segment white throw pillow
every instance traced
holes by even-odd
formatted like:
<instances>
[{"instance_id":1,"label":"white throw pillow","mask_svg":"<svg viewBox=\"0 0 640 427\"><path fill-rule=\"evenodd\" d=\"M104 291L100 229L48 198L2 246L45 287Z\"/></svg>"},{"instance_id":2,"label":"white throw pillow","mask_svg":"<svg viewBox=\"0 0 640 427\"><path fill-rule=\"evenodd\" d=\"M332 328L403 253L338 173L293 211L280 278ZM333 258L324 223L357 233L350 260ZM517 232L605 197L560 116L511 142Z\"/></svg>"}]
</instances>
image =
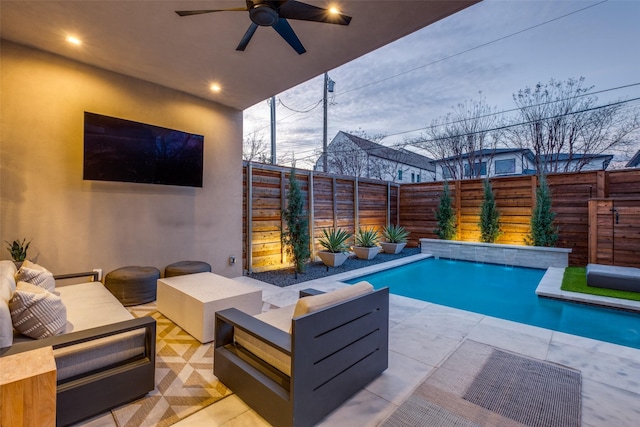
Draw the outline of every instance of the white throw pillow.
<instances>
[{"instance_id":1,"label":"white throw pillow","mask_svg":"<svg viewBox=\"0 0 640 427\"><path fill-rule=\"evenodd\" d=\"M19 282L14 293L12 298L9 302L9 306L13 327L20 333L32 338L39 339L57 335L64 332L67 320L66 308L63 303L60 297L40 287L24 282Z\"/></svg>"},{"instance_id":2,"label":"white throw pillow","mask_svg":"<svg viewBox=\"0 0 640 427\"><path fill-rule=\"evenodd\" d=\"M15 279L15 275L17 271L15 265L12 261L6 260L0 260L0 300L3 300L6 304L9 301L15 289L16 285Z\"/></svg>"},{"instance_id":3,"label":"white throw pillow","mask_svg":"<svg viewBox=\"0 0 640 427\"><path fill-rule=\"evenodd\" d=\"M17 272L15 278L16 283L22 281L38 286L45 289L50 292L55 292L55 281L52 273L45 268L26 259Z\"/></svg>"},{"instance_id":4,"label":"white throw pillow","mask_svg":"<svg viewBox=\"0 0 640 427\"><path fill-rule=\"evenodd\" d=\"M12 320L9 309L7 301L0 301L0 348L8 347L13 344L13 331Z\"/></svg>"}]
</instances>

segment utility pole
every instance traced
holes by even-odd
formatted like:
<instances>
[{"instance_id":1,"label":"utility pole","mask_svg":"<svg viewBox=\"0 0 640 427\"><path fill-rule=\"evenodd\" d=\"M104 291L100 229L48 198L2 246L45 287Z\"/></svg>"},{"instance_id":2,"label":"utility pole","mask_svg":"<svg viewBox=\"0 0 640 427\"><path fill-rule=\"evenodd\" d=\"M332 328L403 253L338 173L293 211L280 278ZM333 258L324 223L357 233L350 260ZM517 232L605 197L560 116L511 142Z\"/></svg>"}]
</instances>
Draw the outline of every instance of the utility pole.
<instances>
[{"instance_id":1,"label":"utility pole","mask_svg":"<svg viewBox=\"0 0 640 427\"><path fill-rule=\"evenodd\" d=\"M270 101L271 121L271 164L276 164L276 100L275 96L272 96Z\"/></svg>"},{"instance_id":2,"label":"utility pole","mask_svg":"<svg viewBox=\"0 0 640 427\"><path fill-rule=\"evenodd\" d=\"M327 172L328 170L327 138L327 124L328 102L328 94L329 92L333 93L334 89L335 82L328 77L328 73L326 71L324 74L323 107L323 155L323 172Z\"/></svg>"}]
</instances>

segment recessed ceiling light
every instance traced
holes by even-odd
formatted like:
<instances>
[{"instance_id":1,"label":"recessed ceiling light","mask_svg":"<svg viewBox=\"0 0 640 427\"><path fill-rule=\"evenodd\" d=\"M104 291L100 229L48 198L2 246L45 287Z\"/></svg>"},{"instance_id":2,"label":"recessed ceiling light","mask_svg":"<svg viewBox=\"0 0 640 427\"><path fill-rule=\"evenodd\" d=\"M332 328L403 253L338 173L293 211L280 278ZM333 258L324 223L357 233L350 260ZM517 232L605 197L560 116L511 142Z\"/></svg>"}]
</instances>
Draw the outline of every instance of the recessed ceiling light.
<instances>
[{"instance_id":1,"label":"recessed ceiling light","mask_svg":"<svg viewBox=\"0 0 640 427\"><path fill-rule=\"evenodd\" d=\"M339 14L341 13L339 9L336 7L334 6L329 8L329 12L332 14Z\"/></svg>"},{"instance_id":2,"label":"recessed ceiling light","mask_svg":"<svg viewBox=\"0 0 640 427\"><path fill-rule=\"evenodd\" d=\"M210 85L210 90L214 92L220 92L221 88L220 84L214 83Z\"/></svg>"},{"instance_id":3,"label":"recessed ceiling light","mask_svg":"<svg viewBox=\"0 0 640 427\"><path fill-rule=\"evenodd\" d=\"M83 42L79 39L75 37L71 36L67 36L66 39L66 41L72 44L79 45L83 44L81 43Z\"/></svg>"}]
</instances>

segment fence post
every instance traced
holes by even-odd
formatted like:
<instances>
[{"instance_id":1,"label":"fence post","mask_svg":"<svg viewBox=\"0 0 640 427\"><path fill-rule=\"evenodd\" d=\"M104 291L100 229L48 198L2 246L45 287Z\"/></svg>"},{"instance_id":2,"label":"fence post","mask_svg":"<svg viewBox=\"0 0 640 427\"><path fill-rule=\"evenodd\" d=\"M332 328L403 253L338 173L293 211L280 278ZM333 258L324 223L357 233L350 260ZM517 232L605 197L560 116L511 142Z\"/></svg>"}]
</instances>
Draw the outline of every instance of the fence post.
<instances>
[{"instance_id":1,"label":"fence post","mask_svg":"<svg viewBox=\"0 0 640 427\"><path fill-rule=\"evenodd\" d=\"M310 247L311 258L312 262L315 261L315 227L314 204L313 171L309 171L308 188L309 219Z\"/></svg>"},{"instance_id":2,"label":"fence post","mask_svg":"<svg viewBox=\"0 0 640 427\"><path fill-rule=\"evenodd\" d=\"M286 209L286 198L285 181L286 179L285 172L281 170L280 175L280 190L281 206L280 217L281 225L280 230L282 234L285 228L285 221L282 215L282 211ZM281 262L283 265L286 261L286 257L284 247L281 242L280 248L281 256Z\"/></svg>"},{"instance_id":3,"label":"fence post","mask_svg":"<svg viewBox=\"0 0 640 427\"><path fill-rule=\"evenodd\" d=\"M607 189L608 177L607 172L603 170L598 170L596 173L596 193L595 198L608 198L608 193Z\"/></svg>"},{"instance_id":4,"label":"fence post","mask_svg":"<svg viewBox=\"0 0 640 427\"><path fill-rule=\"evenodd\" d=\"M248 162L247 167L247 211L246 215L247 221L246 230L247 228L247 247L246 251L247 255L247 270L248 274L252 274L252 264L253 260L252 253L252 235L253 231L252 216L253 208L252 204L253 190L252 174L253 174L252 162Z\"/></svg>"},{"instance_id":5,"label":"fence post","mask_svg":"<svg viewBox=\"0 0 640 427\"><path fill-rule=\"evenodd\" d=\"M592 200L594 199L588 201L588 226L589 230L588 237L588 263L597 263L597 259L598 247L597 243L598 241L598 220L597 216L598 206L598 200Z\"/></svg>"},{"instance_id":6,"label":"fence post","mask_svg":"<svg viewBox=\"0 0 640 427\"><path fill-rule=\"evenodd\" d=\"M332 192L333 214L333 228L336 229L338 225L337 224L337 203L336 199L337 191L337 184L336 179L334 176L332 179Z\"/></svg>"},{"instance_id":7,"label":"fence post","mask_svg":"<svg viewBox=\"0 0 640 427\"><path fill-rule=\"evenodd\" d=\"M391 200L390 187L390 183L391 182L387 181L387 203L386 222L386 226L389 226L390 224L390 206Z\"/></svg>"},{"instance_id":8,"label":"fence post","mask_svg":"<svg viewBox=\"0 0 640 427\"><path fill-rule=\"evenodd\" d=\"M400 226L400 195L401 187L400 185L396 185L397 190L396 195L397 195L396 200L396 226Z\"/></svg>"},{"instance_id":9,"label":"fence post","mask_svg":"<svg viewBox=\"0 0 640 427\"><path fill-rule=\"evenodd\" d=\"M354 179L354 234L359 228L359 181L357 175Z\"/></svg>"},{"instance_id":10,"label":"fence post","mask_svg":"<svg viewBox=\"0 0 640 427\"><path fill-rule=\"evenodd\" d=\"M458 239L462 240L461 225L461 195L462 191L461 186L461 180L455 180L455 206L456 228L458 236Z\"/></svg>"}]
</instances>

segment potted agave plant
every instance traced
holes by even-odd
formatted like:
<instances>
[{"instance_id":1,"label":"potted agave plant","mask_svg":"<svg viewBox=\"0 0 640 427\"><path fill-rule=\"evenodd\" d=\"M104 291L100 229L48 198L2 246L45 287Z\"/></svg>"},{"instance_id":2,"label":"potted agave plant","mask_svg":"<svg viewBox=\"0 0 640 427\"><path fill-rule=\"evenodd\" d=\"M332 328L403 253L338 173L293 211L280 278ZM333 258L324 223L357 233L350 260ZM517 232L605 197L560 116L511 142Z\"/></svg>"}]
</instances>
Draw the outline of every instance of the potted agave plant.
<instances>
[{"instance_id":1,"label":"potted agave plant","mask_svg":"<svg viewBox=\"0 0 640 427\"><path fill-rule=\"evenodd\" d=\"M388 241L384 242L379 242L385 253L396 254L400 252L406 246L407 238L409 234L404 227L393 225L389 225L383 229L382 236Z\"/></svg>"},{"instance_id":2,"label":"potted agave plant","mask_svg":"<svg viewBox=\"0 0 640 427\"><path fill-rule=\"evenodd\" d=\"M378 232L374 228L364 229L360 228L356 234L355 239L355 245L353 249L357 257L361 259L371 259L375 257L379 251L379 247L377 246L379 238Z\"/></svg>"},{"instance_id":3,"label":"potted agave plant","mask_svg":"<svg viewBox=\"0 0 640 427\"><path fill-rule=\"evenodd\" d=\"M31 242L32 241L26 242L26 238L21 241L15 240L12 242L5 241L7 244L7 249L11 255L12 259L16 265L18 269L27 258L27 251Z\"/></svg>"},{"instance_id":4,"label":"potted agave plant","mask_svg":"<svg viewBox=\"0 0 640 427\"><path fill-rule=\"evenodd\" d=\"M332 228L328 231L327 229L323 229L323 236L319 240L320 245L326 250L322 251L318 251L318 255L325 265L329 267L337 267L343 264L348 257L347 253L348 249L346 242L351 236L351 234L341 229L336 229Z\"/></svg>"}]
</instances>

